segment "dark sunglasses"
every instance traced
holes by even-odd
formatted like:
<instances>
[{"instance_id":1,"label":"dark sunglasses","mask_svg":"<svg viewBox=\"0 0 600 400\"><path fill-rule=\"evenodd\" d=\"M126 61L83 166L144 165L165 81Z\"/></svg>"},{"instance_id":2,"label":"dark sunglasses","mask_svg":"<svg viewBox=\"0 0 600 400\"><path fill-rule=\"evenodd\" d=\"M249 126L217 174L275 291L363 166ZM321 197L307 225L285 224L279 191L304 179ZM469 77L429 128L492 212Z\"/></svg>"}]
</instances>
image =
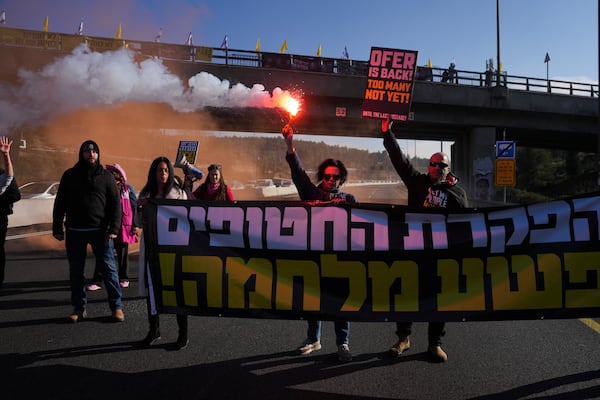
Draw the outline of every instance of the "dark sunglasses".
<instances>
[{"instance_id":1,"label":"dark sunglasses","mask_svg":"<svg viewBox=\"0 0 600 400\"><path fill-rule=\"evenodd\" d=\"M428 164L432 167L445 168L449 165L441 162L431 162Z\"/></svg>"},{"instance_id":2,"label":"dark sunglasses","mask_svg":"<svg viewBox=\"0 0 600 400\"><path fill-rule=\"evenodd\" d=\"M323 176L323 180L327 180L325 181L332 179L336 181L339 181L341 177L340 175L334 174L336 175L328 174L324 174Z\"/></svg>"}]
</instances>

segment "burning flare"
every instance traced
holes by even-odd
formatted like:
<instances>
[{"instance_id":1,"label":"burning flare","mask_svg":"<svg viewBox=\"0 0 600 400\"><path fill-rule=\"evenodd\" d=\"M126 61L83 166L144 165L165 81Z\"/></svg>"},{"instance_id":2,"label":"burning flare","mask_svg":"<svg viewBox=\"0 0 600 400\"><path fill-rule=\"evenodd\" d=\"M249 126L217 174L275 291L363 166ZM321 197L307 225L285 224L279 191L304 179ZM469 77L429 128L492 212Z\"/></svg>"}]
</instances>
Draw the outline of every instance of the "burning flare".
<instances>
[{"instance_id":1,"label":"burning flare","mask_svg":"<svg viewBox=\"0 0 600 400\"><path fill-rule=\"evenodd\" d=\"M290 115L290 119L295 116L299 112L300 108L300 101L294 98L290 95L291 96L287 96L283 99L283 103L282 106Z\"/></svg>"}]
</instances>

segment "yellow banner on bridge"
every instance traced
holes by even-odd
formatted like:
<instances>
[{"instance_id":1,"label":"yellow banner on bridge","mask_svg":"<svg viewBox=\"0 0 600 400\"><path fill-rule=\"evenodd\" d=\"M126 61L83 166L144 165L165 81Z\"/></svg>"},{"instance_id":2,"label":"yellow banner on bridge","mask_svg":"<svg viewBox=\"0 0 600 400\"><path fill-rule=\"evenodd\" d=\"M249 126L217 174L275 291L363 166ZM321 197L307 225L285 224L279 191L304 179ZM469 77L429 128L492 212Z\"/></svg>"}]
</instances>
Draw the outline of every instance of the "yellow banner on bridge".
<instances>
[{"instance_id":1,"label":"yellow banner on bridge","mask_svg":"<svg viewBox=\"0 0 600 400\"><path fill-rule=\"evenodd\" d=\"M0 27L0 43L4 45L36 47L48 49L59 49L60 45L60 39L61 35L57 33L29 30Z\"/></svg>"}]
</instances>

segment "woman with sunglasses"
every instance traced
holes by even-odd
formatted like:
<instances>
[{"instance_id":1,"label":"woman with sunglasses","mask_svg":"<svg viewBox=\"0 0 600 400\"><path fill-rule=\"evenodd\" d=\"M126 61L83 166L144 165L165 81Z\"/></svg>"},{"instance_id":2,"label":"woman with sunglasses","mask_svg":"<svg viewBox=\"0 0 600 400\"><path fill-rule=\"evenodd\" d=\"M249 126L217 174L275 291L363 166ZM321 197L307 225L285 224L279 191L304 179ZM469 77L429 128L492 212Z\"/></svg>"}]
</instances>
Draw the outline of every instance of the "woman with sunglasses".
<instances>
[{"instance_id":1,"label":"woman with sunglasses","mask_svg":"<svg viewBox=\"0 0 600 400\"><path fill-rule=\"evenodd\" d=\"M357 203L356 198L351 194L341 191L341 187L346 182L348 172L344 164L339 160L329 158L323 161L318 167L317 176L319 183L314 185L304 169L293 143L294 128L288 123L282 131L287 147L286 160L290 167L292 179L297 189L301 200L306 201L308 200L326 202L333 204L344 203ZM350 325L348 321L334 321L338 360L347 362L352 360L348 341ZM296 351L299 355L306 355L321 349L320 337L321 333L321 321L309 319L306 339Z\"/></svg>"},{"instance_id":2,"label":"woman with sunglasses","mask_svg":"<svg viewBox=\"0 0 600 400\"><path fill-rule=\"evenodd\" d=\"M466 192L458 185L458 178L451 172L448 155L442 152L437 152L431 155L428 167L428 173L422 173L414 168L406 154L402 152L391 130L392 123L388 120L382 120L382 130L384 146L388 153L393 166L408 189L408 207L440 207L452 210L468 207ZM447 355L441 347L441 338L445 333L445 322L430 322L428 327L429 353L435 361L443 362L447 360ZM397 333L399 339L389 350L391 354L397 357L410 348L410 337L412 326L412 321L397 322Z\"/></svg>"}]
</instances>

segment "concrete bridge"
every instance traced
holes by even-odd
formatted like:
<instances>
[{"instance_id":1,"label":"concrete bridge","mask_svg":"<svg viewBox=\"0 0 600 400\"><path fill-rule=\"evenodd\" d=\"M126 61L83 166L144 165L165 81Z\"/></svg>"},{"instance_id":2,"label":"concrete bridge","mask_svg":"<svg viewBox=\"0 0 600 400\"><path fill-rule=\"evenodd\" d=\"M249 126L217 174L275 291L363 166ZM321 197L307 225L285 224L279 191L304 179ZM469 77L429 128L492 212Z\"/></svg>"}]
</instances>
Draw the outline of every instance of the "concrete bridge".
<instances>
[{"instance_id":1,"label":"concrete bridge","mask_svg":"<svg viewBox=\"0 0 600 400\"><path fill-rule=\"evenodd\" d=\"M400 138L455 141L451 156L454 170L463 177L464 184L472 190L478 175L493 175L494 147L496 140L511 140L522 146L555 148L597 153L599 144L598 99L598 85L554 81L505 75L497 83L485 72L458 71L458 77L454 83L441 83L441 69L419 67L419 71L428 72L414 83L410 121L394 124L394 134ZM361 108L366 82L365 61L324 59L313 57L200 47L191 48L187 46L128 41L129 46L140 59L151 56L160 56L171 71L185 80L203 70L221 79L250 86L261 82L269 92L278 87L285 90L300 90L304 93L302 113L294 122L298 131L309 134L364 137L380 137L380 121L361 118ZM16 77L16 69L23 64L31 68L43 65L66 52L63 43L76 39L68 35L51 34L54 41L28 42L23 45L7 44L5 33L0 50L0 80L11 81ZM224 131L279 132L285 119L280 110L248 108L208 108L209 112ZM107 50L124 43L113 39L96 38L88 41ZM36 31L24 31L27 37L35 37Z\"/></svg>"}]
</instances>

